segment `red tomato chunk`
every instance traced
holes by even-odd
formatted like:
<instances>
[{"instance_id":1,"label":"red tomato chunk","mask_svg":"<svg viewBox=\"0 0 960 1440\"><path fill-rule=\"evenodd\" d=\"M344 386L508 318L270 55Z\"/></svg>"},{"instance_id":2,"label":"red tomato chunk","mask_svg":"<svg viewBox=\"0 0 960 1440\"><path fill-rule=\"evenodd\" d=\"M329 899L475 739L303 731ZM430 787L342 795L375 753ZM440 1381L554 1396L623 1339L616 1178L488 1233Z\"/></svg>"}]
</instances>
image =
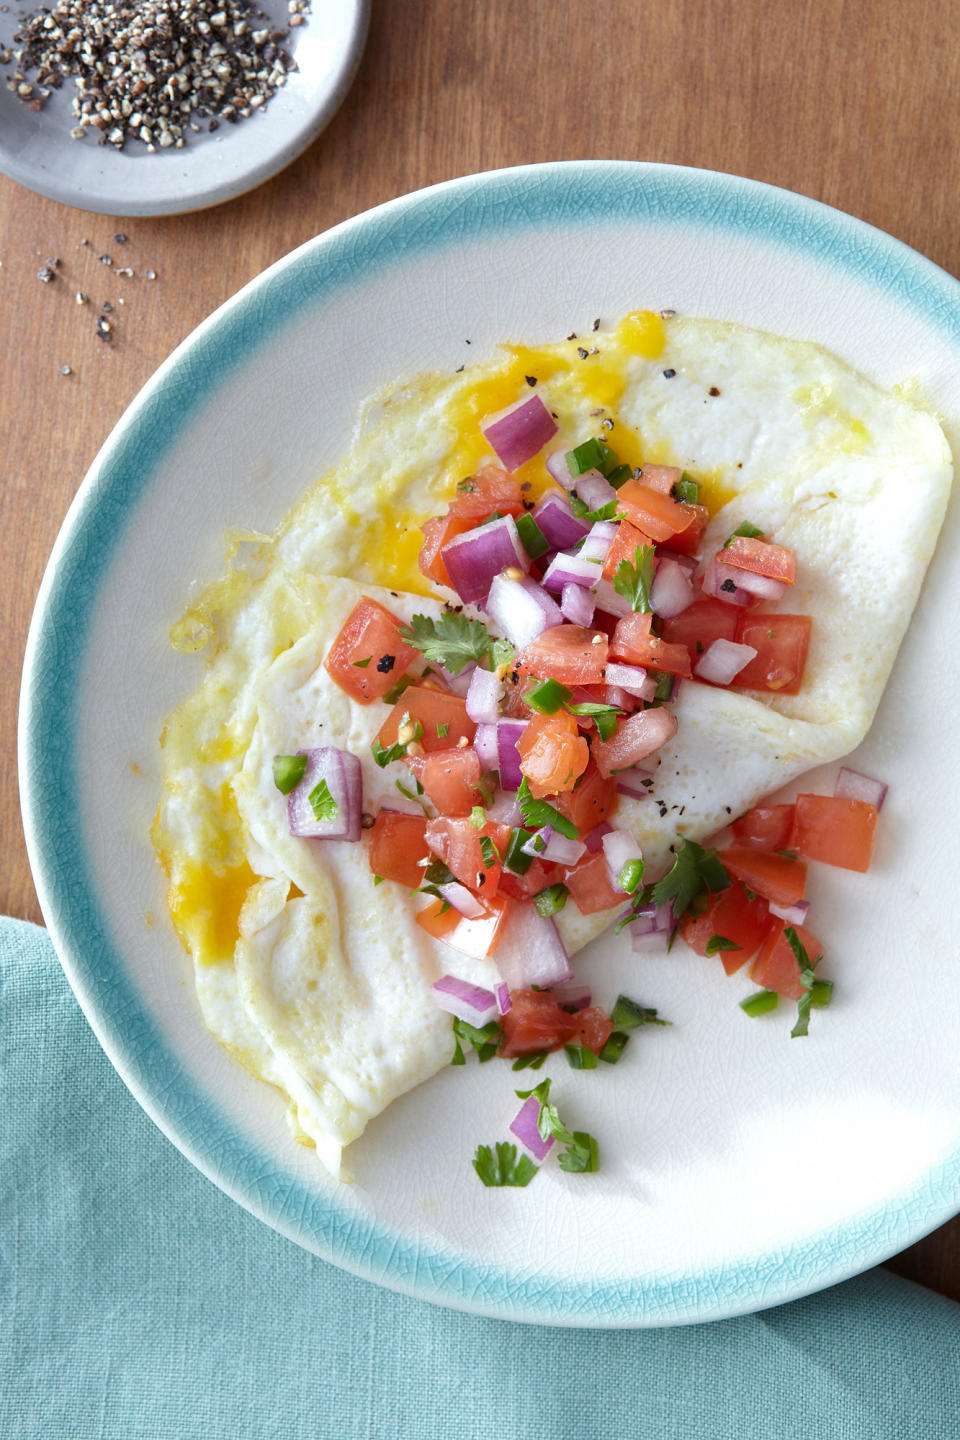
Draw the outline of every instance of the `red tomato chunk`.
<instances>
[{"instance_id":1,"label":"red tomato chunk","mask_svg":"<svg viewBox=\"0 0 960 1440\"><path fill-rule=\"evenodd\" d=\"M688 916L683 922L682 929L683 940L699 955L706 956L708 942L716 935L734 942L738 948L733 950L723 949L716 951L728 975L738 970L754 956L776 923L769 911L767 902L758 896L751 900L742 885L735 880L730 887L714 896L707 911L699 917Z\"/></svg>"},{"instance_id":2,"label":"red tomato chunk","mask_svg":"<svg viewBox=\"0 0 960 1440\"><path fill-rule=\"evenodd\" d=\"M748 888L776 905L786 908L802 899L805 891L807 868L804 862L773 854L737 847L731 847L718 853L718 857L725 868Z\"/></svg>"},{"instance_id":3,"label":"red tomato chunk","mask_svg":"<svg viewBox=\"0 0 960 1440\"><path fill-rule=\"evenodd\" d=\"M405 643L400 636L400 621L376 601L364 597L359 601L339 632L324 662L329 675L351 698L364 705L383 697L406 671L419 652Z\"/></svg>"},{"instance_id":4,"label":"red tomato chunk","mask_svg":"<svg viewBox=\"0 0 960 1440\"><path fill-rule=\"evenodd\" d=\"M602 683L608 655L608 641L603 631L565 624L548 628L535 640L524 647L517 657L515 667L521 675L533 675L539 678L553 678L565 685L585 685Z\"/></svg>"},{"instance_id":5,"label":"red tomato chunk","mask_svg":"<svg viewBox=\"0 0 960 1440\"><path fill-rule=\"evenodd\" d=\"M794 821L788 847L809 859L864 873L870 868L877 812L875 805L858 800L809 794L797 796Z\"/></svg>"},{"instance_id":6,"label":"red tomato chunk","mask_svg":"<svg viewBox=\"0 0 960 1440\"><path fill-rule=\"evenodd\" d=\"M732 824L731 829L737 845L749 849L771 852L797 848L790 843L794 817L794 807L791 803L769 806L757 806Z\"/></svg>"},{"instance_id":7,"label":"red tomato chunk","mask_svg":"<svg viewBox=\"0 0 960 1440\"><path fill-rule=\"evenodd\" d=\"M786 928L784 921L776 919L772 929L751 968L751 977L758 985L794 1000L801 999L805 991L800 979L800 967L784 932ZM822 954L822 947L818 938L803 926L797 925L793 927L812 964Z\"/></svg>"},{"instance_id":8,"label":"red tomato chunk","mask_svg":"<svg viewBox=\"0 0 960 1440\"><path fill-rule=\"evenodd\" d=\"M423 882L423 867L417 863L428 856L429 850L426 838L426 818L382 811L376 817L370 836L369 861L372 873L415 890Z\"/></svg>"},{"instance_id":9,"label":"red tomato chunk","mask_svg":"<svg viewBox=\"0 0 960 1440\"><path fill-rule=\"evenodd\" d=\"M809 616L779 614L741 614L736 636L737 642L755 648L758 653L739 673L731 684L734 689L758 689L788 695L797 694L801 684L810 644L812 622Z\"/></svg>"},{"instance_id":10,"label":"red tomato chunk","mask_svg":"<svg viewBox=\"0 0 960 1440\"><path fill-rule=\"evenodd\" d=\"M382 747L388 749L397 742L399 731L406 717L415 724L419 722L423 733L417 738L426 753L455 747L462 737L472 744L477 725L467 717L465 700L450 693L421 686L410 686L403 693L382 725L377 737Z\"/></svg>"}]
</instances>

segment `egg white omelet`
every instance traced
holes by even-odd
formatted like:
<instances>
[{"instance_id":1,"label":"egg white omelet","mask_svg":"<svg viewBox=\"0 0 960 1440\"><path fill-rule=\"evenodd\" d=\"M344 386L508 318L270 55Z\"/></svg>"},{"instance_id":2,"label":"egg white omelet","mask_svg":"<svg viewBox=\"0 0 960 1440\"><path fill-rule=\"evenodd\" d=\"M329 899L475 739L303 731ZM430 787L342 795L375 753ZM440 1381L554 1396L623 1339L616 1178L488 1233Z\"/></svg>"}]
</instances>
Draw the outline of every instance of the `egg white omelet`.
<instances>
[{"instance_id":1,"label":"egg white omelet","mask_svg":"<svg viewBox=\"0 0 960 1440\"><path fill-rule=\"evenodd\" d=\"M508 346L498 358L453 376L425 376L393 388L366 407L346 458L302 499L279 529L190 606L171 634L178 648L212 650L203 684L170 716L163 734L164 786L153 839L169 879L170 915L194 961L198 997L209 1029L251 1072L285 1092L297 1138L314 1145L331 1174L341 1173L341 1152L391 1101L450 1062L450 1018L434 1005L430 985L444 972L490 985L496 977L491 960L473 960L431 938L413 922L413 900L393 882L374 886L364 844L291 838L285 802L272 781L272 757L319 744L346 749L361 758L365 811L405 807L394 786L398 766L376 767L369 750L387 707L357 705L331 680L321 662L360 595L373 595L401 618L438 613L442 598L416 570L421 522L444 507L459 480L490 455L478 422L523 395L532 379L560 424L554 448L570 448L610 421L609 440L624 463L679 464L696 478L714 514L703 549L709 554L745 519L798 554L798 582L778 608L813 617L813 636L803 684L797 696L753 695L686 683L676 706L679 732L664 750L650 799L621 799L616 823L635 832L651 875L662 872L676 837L702 838L807 769L850 752L869 728L918 594L944 515L952 478L951 455L938 421L903 397L881 391L819 348L730 325L637 313L610 330L540 348ZM571 900L556 919L570 954L608 925L610 916L581 916ZM517 472L534 499L550 482L541 455Z\"/></svg>"}]
</instances>

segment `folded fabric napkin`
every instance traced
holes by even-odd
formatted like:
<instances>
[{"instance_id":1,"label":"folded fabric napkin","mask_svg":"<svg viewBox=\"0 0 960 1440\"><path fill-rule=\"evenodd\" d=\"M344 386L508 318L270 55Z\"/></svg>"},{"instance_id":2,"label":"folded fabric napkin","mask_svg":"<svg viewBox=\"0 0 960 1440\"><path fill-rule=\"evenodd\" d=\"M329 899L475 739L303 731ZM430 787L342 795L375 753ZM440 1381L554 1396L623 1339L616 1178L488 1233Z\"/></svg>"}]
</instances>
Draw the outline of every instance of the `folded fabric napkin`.
<instances>
[{"instance_id":1,"label":"folded fabric napkin","mask_svg":"<svg viewBox=\"0 0 960 1440\"><path fill-rule=\"evenodd\" d=\"M0 1077L5 1115L0 1152L0 1288L5 1312L0 1337L0 1436L13 1440L446 1440L503 1435L508 1440L675 1440L815 1440L819 1437L943 1440L960 1436L960 1306L878 1270L812 1298L749 1317L672 1330L608 1331L549 1329L473 1317L393 1294L347 1275L280 1237L225 1196L188 1163L139 1108L106 1060L72 996L44 929L0 919Z\"/></svg>"}]
</instances>

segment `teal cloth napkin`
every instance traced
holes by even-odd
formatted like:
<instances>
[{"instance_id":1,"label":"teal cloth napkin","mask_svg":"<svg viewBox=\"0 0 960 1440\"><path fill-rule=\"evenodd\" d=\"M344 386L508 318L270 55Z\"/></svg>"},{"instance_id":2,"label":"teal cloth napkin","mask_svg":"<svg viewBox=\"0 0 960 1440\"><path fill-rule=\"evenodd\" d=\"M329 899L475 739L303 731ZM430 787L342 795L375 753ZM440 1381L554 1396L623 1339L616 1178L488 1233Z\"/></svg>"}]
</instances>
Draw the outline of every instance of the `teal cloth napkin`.
<instances>
[{"instance_id":1,"label":"teal cloth napkin","mask_svg":"<svg viewBox=\"0 0 960 1440\"><path fill-rule=\"evenodd\" d=\"M494 1436L509 1440L859 1440L956 1440L960 1435L960 1306L879 1270L806 1300L745 1318L667 1331L603 1331L546 1329L465 1315L398 1296L348 1276L277 1235L222 1194L181 1156L139 1108L105 1058L72 996L44 930L21 922L0 919L0 1078L3 1112L0 1158L0 1436L7 1440L457 1440Z\"/></svg>"}]
</instances>

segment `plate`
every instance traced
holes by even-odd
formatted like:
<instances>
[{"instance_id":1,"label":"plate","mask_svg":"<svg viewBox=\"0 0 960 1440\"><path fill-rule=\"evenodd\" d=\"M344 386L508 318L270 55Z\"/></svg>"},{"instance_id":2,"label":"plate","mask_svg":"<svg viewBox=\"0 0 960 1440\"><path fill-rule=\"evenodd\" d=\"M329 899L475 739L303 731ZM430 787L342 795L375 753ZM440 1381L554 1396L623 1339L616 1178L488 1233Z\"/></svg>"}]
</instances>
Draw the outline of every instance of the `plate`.
<instances>
[{"instance_id":1,"label":"plate","mask_svg":"<svg viewBox=\"0 0 960 1440\"><path fill-rule=\"evenodd\" d=\"M97 143L94 131L78 142L71 139L73 80L68 81L36 112L7 89L6 80L14 74L14 64L0 68L0 172L27 188L62 203L97 213L121 216L149 216L189 212L225 202L258 186L296 159L328 124L346 95L359 66L369 22L369 0L340 0L326 4L317 2L303 25L290 31L285 47L294 57L298 67L261 110L232 126L223 123L215 133L190 134L183 148L158 149L151 155L140 141L129 142L122 151ZM23 12L9 5L0 7L0 52L11 46ZM286 0L261 0L255 8L277 29L286 29L290 18Z\"/></svg>"},{"instance_id":2,"label":"plate","mask_svg":"<svg viewBox=\"0 0 960 1440\"><path fill-rule=\"evenodd\" d=\"M175 351L133 403L95 461L66 520L45 576L29 640L21 713L21 779L28 844L44 915L69 978L103 1046L134 1094L175 1143L216 1183L281 1233L349 1270L401 1291L480 1313L556 1325L633 1326L700 1321L758 1309L817 1290L878 1262L943 1222L960 1206L960 978L952 903L957 753L947 715L960 689L955 656L940 643L943 616L960 614L955 505L877 719L854 764L891 782L873 869L866 877L817 866L814 898L834 959L836 1001L805 1042L790 1042L785 1025L747 1020L736 1003L743 988L682 948L640 959L620 940L597 941L577 968L603 995L623 988L674 1021L672 1029L636 1038L625 1063L575 1078L554 1066L574 1121L597 1135L605 1163L593 1177L544 1174L527 1190L483 1190L469 1165L476 1142L503 1134L514 1078L491 1066L447 1071L393 1105L349 1152L355 1183L338 1187L288 1135L278 1095L253 1081L213 1043L200 1021L189 964L166 921L162 880L147 838L158 795L160 721L201 672L167 646L167 632L191 582L219 573L226 527L273 528L303 489L345 449L359 402L393 377L485 357L501 339L547 340L643 306L730 320L820 342L885 386L909 379L942 415L955 449L960 433L960 286L925 259L863 223L795 195L729 176L641 163L579 162L488 173L427 189L355 218L295 251L240 292ZM810 788L830 788L836 767L811 774Z\"/></svg>"}]
</instances>

